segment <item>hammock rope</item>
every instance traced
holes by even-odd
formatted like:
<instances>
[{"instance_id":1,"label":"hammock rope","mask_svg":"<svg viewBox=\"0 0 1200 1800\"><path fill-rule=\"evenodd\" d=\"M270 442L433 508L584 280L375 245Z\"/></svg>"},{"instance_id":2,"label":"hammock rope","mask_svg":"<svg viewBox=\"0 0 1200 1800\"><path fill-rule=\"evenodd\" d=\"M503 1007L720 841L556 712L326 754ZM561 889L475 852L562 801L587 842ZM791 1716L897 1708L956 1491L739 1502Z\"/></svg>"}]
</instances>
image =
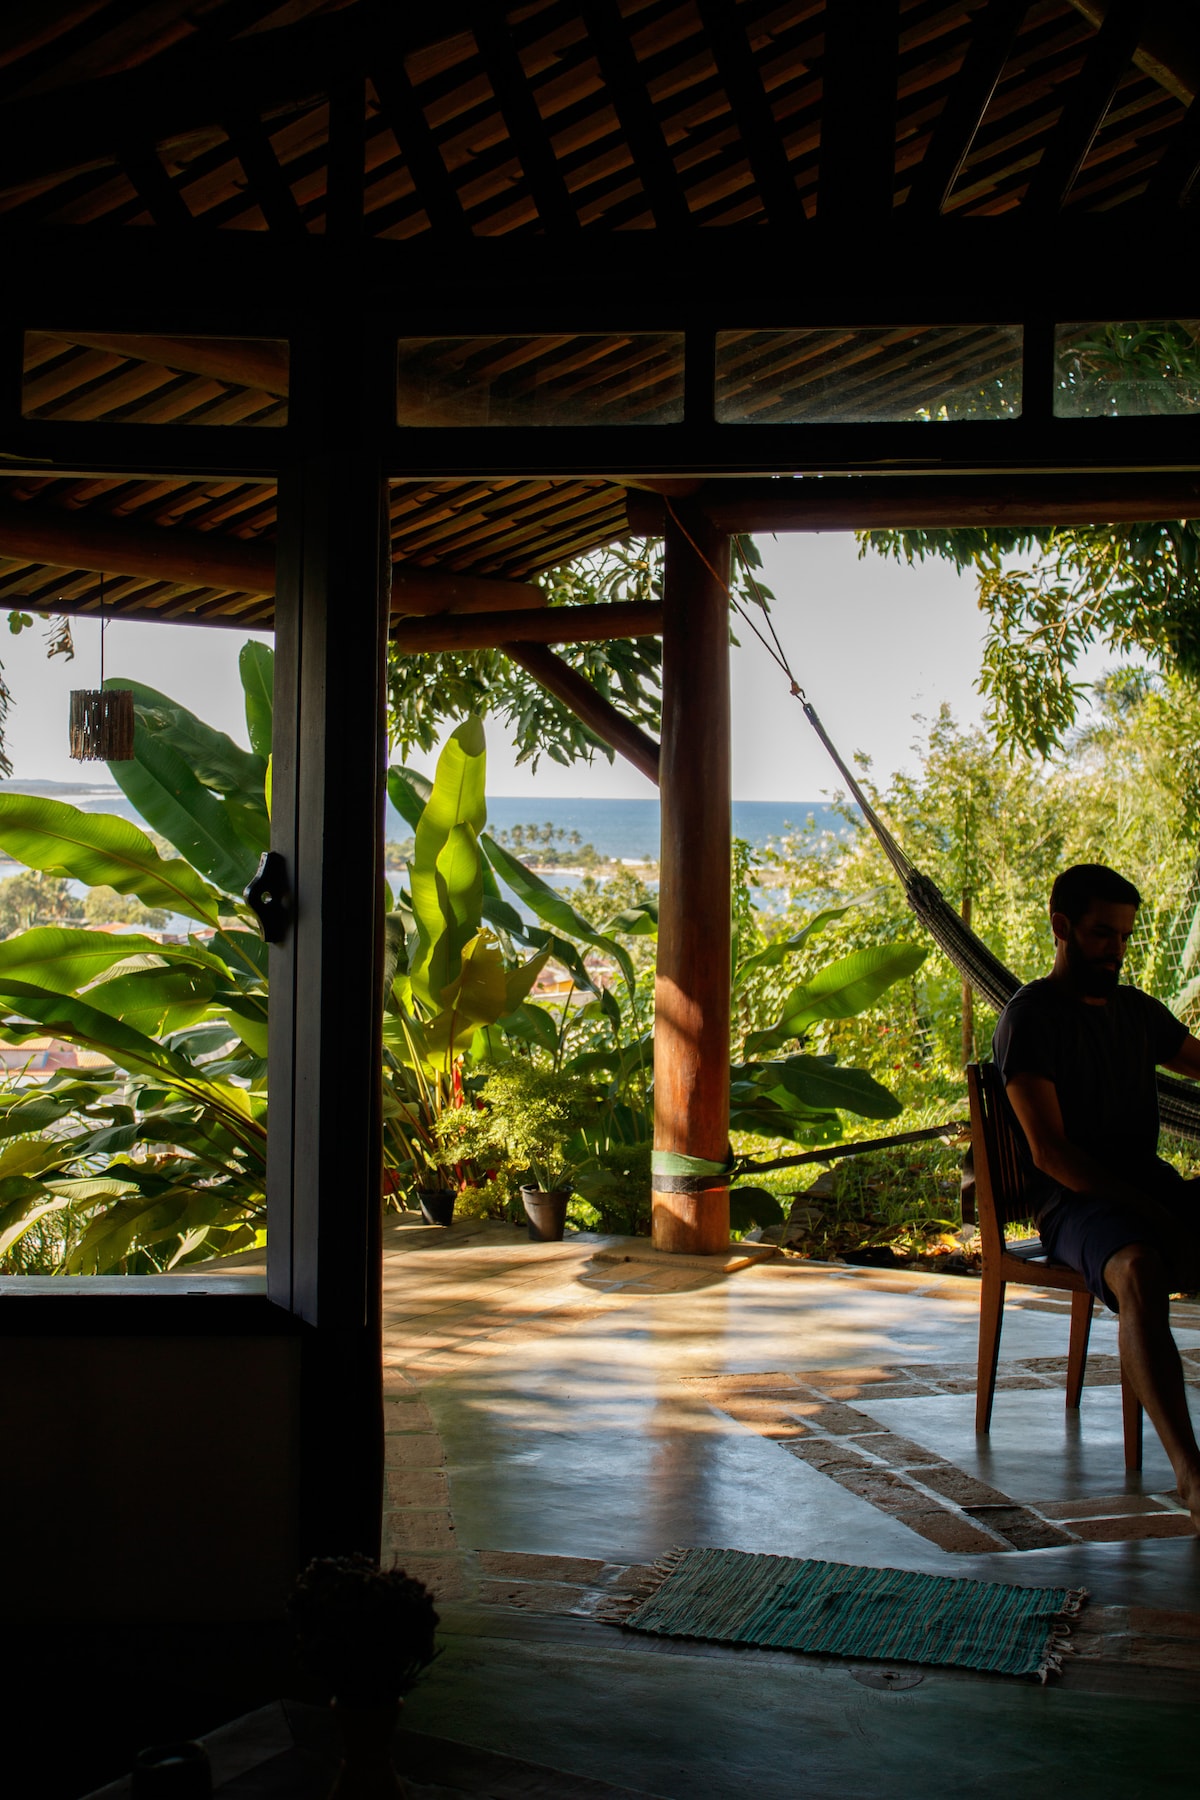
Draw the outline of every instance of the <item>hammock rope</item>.
<instances>
[{"instance_id":1,"label":"hammock rope","mask_svg":"<svg viewBox=\"0 0 1200 1800\"><path fill-rule=\"evenodd\" d=\"M991 1008L999 1013L1023 984L960 917L932 879L919 870L894 838L833 743L791 667L767 605L739 537L733 538L735 553L767 627L764 634L730 585L710 563L668 500L668 508L675 523L727 595L730 606L780 668L809 723L829 755L902 884L909 907L955 968ZM1195 1084L1157 1071L1160 1122L1169 1132L1200 1143L1200 1095Z\"/></svg>"}]
</instances>

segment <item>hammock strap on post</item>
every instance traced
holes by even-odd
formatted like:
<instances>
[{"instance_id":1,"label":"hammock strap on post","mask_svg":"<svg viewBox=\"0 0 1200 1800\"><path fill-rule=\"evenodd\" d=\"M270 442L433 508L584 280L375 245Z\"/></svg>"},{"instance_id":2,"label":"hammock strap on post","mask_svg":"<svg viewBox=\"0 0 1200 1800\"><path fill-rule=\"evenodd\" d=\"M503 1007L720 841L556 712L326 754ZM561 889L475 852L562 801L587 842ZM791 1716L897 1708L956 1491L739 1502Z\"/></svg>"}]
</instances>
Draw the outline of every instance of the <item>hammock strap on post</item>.
<instances>
[{"instance_id":1,"label":"hammock strap on post","mask_svg":"<svg viewBox=\"0 0 1200 1800\"><path fill-rule=\"evenodd\" d=\"M670 1151L653 1151L651 1157L651 1185L654 1190L661 1193L698 1193L727 1187L737 1167L731 1148L723 1163Z\"/></svg>"}]
</instances>

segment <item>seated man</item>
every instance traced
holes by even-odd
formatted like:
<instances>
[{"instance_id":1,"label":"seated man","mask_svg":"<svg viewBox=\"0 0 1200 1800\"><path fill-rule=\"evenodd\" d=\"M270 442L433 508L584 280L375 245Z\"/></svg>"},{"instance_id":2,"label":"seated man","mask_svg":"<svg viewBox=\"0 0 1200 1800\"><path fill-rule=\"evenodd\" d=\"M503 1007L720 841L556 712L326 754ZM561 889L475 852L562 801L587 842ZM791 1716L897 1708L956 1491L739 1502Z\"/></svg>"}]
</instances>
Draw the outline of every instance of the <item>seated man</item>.
<instances>
[{"instance_id":1,"label":"seated man","mask_svg":"<svg viewBox=\"0 0 1200 1800\"><path fill-rule=\"evenodd\" d=\"M1069 868L1055 880L1049 905L1056 952L1050 975L1025 985L1006 1006L994 1031L993 1054L1028 1149L1030 1190L1040 1235L1049 1255L1083 1273L1091 1292L1118 1313L1121 1368L1159 1434L1173 1467L1181 1499L1200 1531L1200 1454L1189 1416L1180 1358L1169 1328L1168 1294L1200 1284L1200 1191L1157 1156L1158 1124L1155 1066L1200 1079L1200 1043L1163 1004L1118 978L1141 898L1133 884L1101 864Z\"/></svg>"}]
</instances>

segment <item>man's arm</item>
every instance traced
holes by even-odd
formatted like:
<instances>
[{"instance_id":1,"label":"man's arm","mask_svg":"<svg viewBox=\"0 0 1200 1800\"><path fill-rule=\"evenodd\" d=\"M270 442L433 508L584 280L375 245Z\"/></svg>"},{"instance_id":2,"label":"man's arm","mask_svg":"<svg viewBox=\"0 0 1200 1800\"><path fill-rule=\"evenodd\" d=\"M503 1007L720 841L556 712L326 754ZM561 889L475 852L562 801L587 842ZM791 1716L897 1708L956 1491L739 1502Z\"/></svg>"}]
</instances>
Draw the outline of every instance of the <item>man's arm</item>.
<instances>
[{"instance_id":1,"label":"man's arm","mask_svg":"<svg viewBox=\"0 0 1200 1800\"><path fill-rule=\"evenodd\" d=\"M1058 1185L1072 1191L1106 1195L1129 1200L1140 1200L1141 1196L1130 1184L1113 1176L1112 1170L1067 1139L1055 1085L1048 1077L1019 1072L1006 1083L1007 1096L1027 1141L1035 1166ZM1197 1074L1200 1074L1200 1046L1198 1042Z\"/></svg>"},{"instance_id":2,"label":"man's arm","mask_svg":"<svg viewBox=\"0 0 1200 1800\"><path fill-rule=\"evenodd\" d=\"M1167 1070L1194 1080L1200 1080L1200 1041L1189 1033L1177 1055L1170 1061L1162 1065Z\"/></svg>"}]
</instances>

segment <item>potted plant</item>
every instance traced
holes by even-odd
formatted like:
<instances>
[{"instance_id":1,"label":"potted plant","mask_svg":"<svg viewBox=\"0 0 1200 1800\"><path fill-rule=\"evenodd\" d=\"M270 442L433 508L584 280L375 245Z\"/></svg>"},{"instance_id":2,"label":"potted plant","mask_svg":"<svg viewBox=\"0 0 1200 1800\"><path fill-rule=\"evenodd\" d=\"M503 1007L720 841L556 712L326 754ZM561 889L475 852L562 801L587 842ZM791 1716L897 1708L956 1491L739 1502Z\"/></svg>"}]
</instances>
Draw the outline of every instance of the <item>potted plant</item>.
<instances>
[{"instance_id":1,"label":"potted plant","mask_svg":"<svg viewBox=\"0 0 1200 1800\"><path fill-rule=\"evenodd\" d=\"M401 1570L382 1570L368 1557L358 1555L314 1559L297 1579L287 1605L302 1663L328 1690L343 1752L343 1761L329 1800L376 1800L406 1792L392 1766L391 1749L403 1698L435 1655L434 1634L439 1621L429 1591Z\"/></svg>"},{"instance_id":2,"label":"potted plant","mask_svg":"<svg viewBox=\"0 0 1200 1800\"><path fill-rule=\"evenodd\" d=\"M596 1124L603 1106L594 1087L582 1077L537 1068L527 1059L514 1058L491 1071L478 1090L479 1107L465 1107L440 1119L437 1134L449 1157L473 1159L479 1167L495 1170L521 1197L532 1242L562 1239L574 1174L589 1157L585 1134Z\"/></svg>"}]
</instances>

